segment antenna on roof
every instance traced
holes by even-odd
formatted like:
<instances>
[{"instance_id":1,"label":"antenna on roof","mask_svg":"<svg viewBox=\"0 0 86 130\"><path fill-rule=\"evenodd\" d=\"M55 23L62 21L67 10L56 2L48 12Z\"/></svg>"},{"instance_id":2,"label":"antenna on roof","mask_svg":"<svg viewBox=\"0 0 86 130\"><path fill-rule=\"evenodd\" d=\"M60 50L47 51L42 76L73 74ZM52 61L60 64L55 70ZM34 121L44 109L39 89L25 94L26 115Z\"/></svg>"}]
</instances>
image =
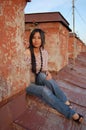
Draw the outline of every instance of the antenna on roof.
<instances>
[{"instance_id":1,"label":"antenna on roof","mask_svg":"<svg viewBox=\"0 0 86 130\"><path fill-rule=\"evenodd\" d=\"M72 0L72 7L73 13L72 11L73 17L73 33L75 33L75 2L76 1Z\"/></svg>"},{"instance_id":2,"label":"antenna on roof","mask_svg":"<svg viewBox=\"0 0 86 130\"><path fill-rule=\"evenodd\" d=\"M73 62L75 65L76 52L76 43L75 39L76 41L75 36L76 36L75 33L75 2L76 1L72 0L72 9L73 13L72 11L73 17L73 49L74 47L73 54Z\"/></svg>"}]
</instances>

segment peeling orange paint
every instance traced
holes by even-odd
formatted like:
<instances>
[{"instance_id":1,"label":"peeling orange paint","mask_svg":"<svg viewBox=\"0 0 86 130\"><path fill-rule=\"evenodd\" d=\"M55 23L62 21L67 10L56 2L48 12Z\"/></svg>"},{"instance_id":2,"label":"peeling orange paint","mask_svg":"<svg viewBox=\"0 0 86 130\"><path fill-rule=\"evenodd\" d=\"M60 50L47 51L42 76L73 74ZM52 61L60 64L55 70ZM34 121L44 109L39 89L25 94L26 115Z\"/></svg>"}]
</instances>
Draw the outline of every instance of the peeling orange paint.
<instances>
[{"instance_id":1,"label":"peeling orange paint","mask_svg":"<svg viewBox=\"0 0 86 130\"><path fill-rule=\"evenodd\" d=\"M0 0L0 101L4 100L4 99L8 98L13 95L16 94L17 91L20 91L26 87L26 86L29 82L29 73L26 67L23 59L24 55L24 49L25 51L24 44L24 9L26 4L26 0L10 0L6 1ZM27 70L28 74L26 72Z\"/></svg>"}]
</instances>

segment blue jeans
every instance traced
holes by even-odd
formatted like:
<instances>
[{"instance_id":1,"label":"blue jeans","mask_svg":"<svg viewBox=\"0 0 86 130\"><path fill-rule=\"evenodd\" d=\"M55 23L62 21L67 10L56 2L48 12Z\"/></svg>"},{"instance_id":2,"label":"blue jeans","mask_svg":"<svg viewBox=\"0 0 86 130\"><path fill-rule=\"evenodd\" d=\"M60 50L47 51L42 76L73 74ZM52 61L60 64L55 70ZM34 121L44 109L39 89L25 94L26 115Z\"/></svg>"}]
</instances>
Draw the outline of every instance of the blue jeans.
<instances>
[{"instance_id":1,"label":"blue jeans","mask_svg":"<svg viewBox=\"0 0 86 130\"><path fill-rule=\"evenodd\" d=\"M26 88L26 90L28 94L32 94L39 97L44 100L44 101L55 109L62 114L67 118L69 119L72 118L72 117L75 113L75 111L70 108L64 103L67 101L67 97L66 96L61 89L60 89L55 80L51 79L50 80L46 80L46 75L44 73L40 73L37 78L37 84L30 84L30 86Z\"/></svg>"}]
</instances>

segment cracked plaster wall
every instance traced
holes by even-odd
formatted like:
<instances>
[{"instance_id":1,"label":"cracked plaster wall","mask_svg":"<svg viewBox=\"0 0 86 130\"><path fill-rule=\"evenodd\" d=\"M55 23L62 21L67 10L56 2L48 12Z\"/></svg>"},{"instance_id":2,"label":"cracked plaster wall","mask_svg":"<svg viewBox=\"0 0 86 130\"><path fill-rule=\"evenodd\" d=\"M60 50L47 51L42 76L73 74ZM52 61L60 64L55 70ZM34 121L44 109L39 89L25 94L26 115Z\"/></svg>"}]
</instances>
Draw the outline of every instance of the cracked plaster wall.
<instances>
[{"instance_id":1,"label":"cracked plaster wall","mask_svg":"<svg viewBox=\"0 0 86 130\"><path fill-rule=\"evenodd\" d=\"M1 101L11 96L25 88L28 85L29 81L29 76L28 67L27 69L23 59L24 55L24 33L25 29L24 20L24 10L26 3L26 1L24 0L0 0L0 101Z\"/></svg>"}]
</instances>

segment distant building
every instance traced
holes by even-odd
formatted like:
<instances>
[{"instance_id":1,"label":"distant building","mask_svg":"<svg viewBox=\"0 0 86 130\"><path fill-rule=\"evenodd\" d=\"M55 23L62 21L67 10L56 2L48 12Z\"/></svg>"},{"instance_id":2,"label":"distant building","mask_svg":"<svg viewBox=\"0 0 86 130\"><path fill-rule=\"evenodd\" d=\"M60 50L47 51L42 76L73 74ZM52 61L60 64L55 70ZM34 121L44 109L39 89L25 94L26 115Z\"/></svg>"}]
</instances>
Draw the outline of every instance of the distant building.
<instances>
[{"instance_id":1,"label":"distant building","mask_svg":"<svg viewBox=\"0 0 86 130\"><path fill-rule=\"evenodd\" d=\"M69 56L68 57L73 59L75 57L76 58L79 53L82 52L86 52L86 47L85 43L83 43L82 39L81 41L79 37L76 36L78 35L71 33L69 33L69 40L68 44L69 42L68 47L68 54Z\"/></svg>"}]
</instances>

